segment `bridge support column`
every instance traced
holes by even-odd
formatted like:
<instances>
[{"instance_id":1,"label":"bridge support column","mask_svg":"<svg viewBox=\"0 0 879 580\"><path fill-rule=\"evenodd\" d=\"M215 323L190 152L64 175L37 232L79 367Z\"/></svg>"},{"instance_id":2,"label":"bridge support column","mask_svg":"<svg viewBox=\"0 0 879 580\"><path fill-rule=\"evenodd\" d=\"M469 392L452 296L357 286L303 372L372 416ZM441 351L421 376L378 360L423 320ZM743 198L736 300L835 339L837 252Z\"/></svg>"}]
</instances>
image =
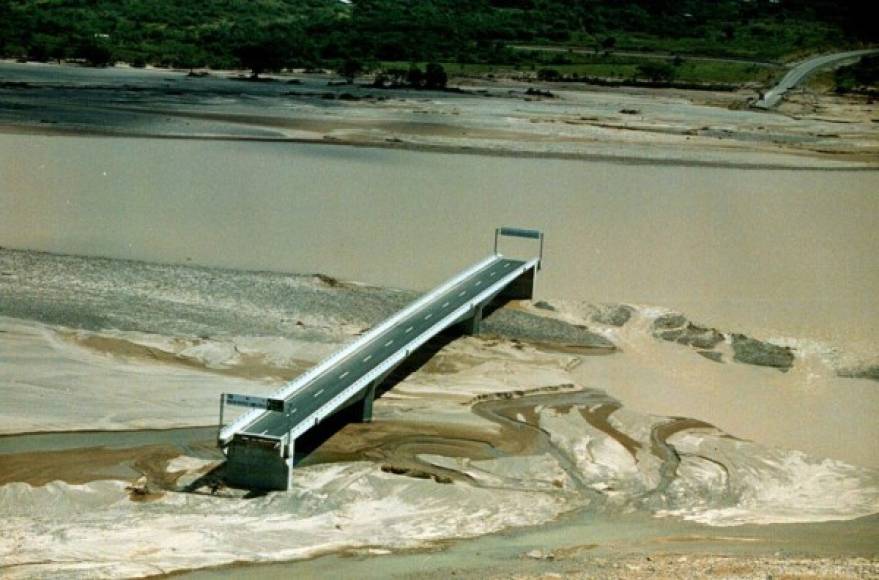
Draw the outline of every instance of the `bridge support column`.
<instances>
[{"instance_id":1,"label":"bridge support column","mask_svg":"<svg viewBox=\"0 0 879 580\"><path fill-rule=\"evenodd\" d=\"M477 335L480 331L483 314L484 305L479 305L474 311L473 316L462 323L464 333L470 335Z\"/></svg>"},{"instance_id":2,"label":"bridge support column","mask_svg":"<svg viewBox=\"0 0 879 580\"><path fill-rule=\"evenodd\" d=\"M373 417L373 406L376 390L378 383L374 382L365 390L363 398L359 402L355 403L355 408L352 414L352 419L357 422L371 422Z\"/></svg>"}]
</instances>

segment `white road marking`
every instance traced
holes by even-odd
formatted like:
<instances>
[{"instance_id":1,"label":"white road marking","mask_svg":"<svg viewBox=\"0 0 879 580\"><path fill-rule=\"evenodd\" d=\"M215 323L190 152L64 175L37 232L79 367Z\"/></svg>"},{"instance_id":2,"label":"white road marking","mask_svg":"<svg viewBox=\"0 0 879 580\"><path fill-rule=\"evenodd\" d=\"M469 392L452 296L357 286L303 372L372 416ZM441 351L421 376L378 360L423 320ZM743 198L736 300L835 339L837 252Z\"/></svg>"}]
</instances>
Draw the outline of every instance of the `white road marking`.
<instances>
[{"instance_id":1,"label":"white road marking","mask_svg":"<svg viewBox=\"0 0 879 580\"><path fill-rule=\"evenodd\" d=\"M466 290L461 291L458 295L459 296L464 296L466 294Z\"/></svg>"},{"instance_id":2,"label":"white road marking","mask_svg":"<svg viewBox=\"0 0 879 580\"><path fill-rule=\"evenodd\" d=\"M446 301L446 302L442 304L442 308L444 308L448 306L449 305L449 301Z\"/></svg>"},{"instance_id":3,"label":"white road marking","mask_svg":"<svg viewBox=\"0 0 879 580\"><path fill-rule=\"evenodd\" d=\"M511 265L511 263L506 263L504 266L504 268L509 268Z\"/></svg>"},{"instance_id":4,"label":"white road marking","mask_svg":"<svg viewBox=\"0 0 879 580\"><path fill-rule=\"evenodd\" d=\"M296 413L298 409L299 408L296 408L291 411L290 412L289 414L291 415Z\"/></svg>"},{"instance_id":5,"label":"white road marking","mask_svg":"<svg viewBox=\"0 0 879 580\"><path fill-rule=\"evenodd\" d=\"M492 277L496 276L497 272L491 272L490 277Z\"/></svg>"},{"instance_id":6,"label":"white road marking","mask_svg":"<svg viewBox=\"0 0 879 580\"><path fill-rule=\"evenodd\" d=\"M424 318L426 320L430 319L432 317L432 313L427 314Z\"/></svg>"},{"instance_id":7,"label":"white road marking","mask_svg":"<svg viewBox=\"0 0 879 580\"><path fill-rule=\"evenodd\" d=\"M372 357L372 355L369 355L362 359L363 362L368 362Z\"/></svg>"},{"instance_id":8,"label":"white road marking","mask_svg":"<svg viewBox=\"0 0 879 580\"><path fill-rule=\"evenodd\" d=\"M480 281L475 282L475 286L480 286L482 283L481 279Z\"/></svg>"},{"instance_id":9,"label":"white road marking","mask_svg":"<svg viewBox=\"0 0 879 580\"><path fill-rule=\"evenodd\" d=\"M409 327L405 330L405 333L408 333L412 331L413 329L413 327L411 326Z\"/></svg>"},{"instance_id":10,"label":"white road marking","mask_svg":"<svg viewBox=\"0 0 879 580\"><path fill-rule=\"evenodd\" d=\"M313 397L315 397L315 398L322 394L324 391L324 389L321 389L321 390L314 394Z\"/></svg>"},{"instance_id":11,"label":"white road marking","mask_svg":"<svg viewBox=\"0 0 879 580\"><path fill-rule=\"evenodd\" d=\"M392 339L388 341L383 345L386 347L390 346L395 341Z\"/></svg>"},{"instance_id":12,"label":"white road marking","mask_svg":"<svg viewBox=\"0 0 879 580\"><path fill-rule=\"evenodd\" d=\"M345 371L341 376L340 374L339 379L344 379L349 373L350 375L350 371Z\"/></svg>"},{"instance_id":13,"label":"white road marking","mask_svg":"<svg viewBox=\"0 0 879 580\"><path fill-rule=\"evenodd\" d=\"M267 434L268 430L267 428L266 431L265 429L262 433L261 431L261 434L265 435L263 434Z\"/></svg>"}]
</instances>

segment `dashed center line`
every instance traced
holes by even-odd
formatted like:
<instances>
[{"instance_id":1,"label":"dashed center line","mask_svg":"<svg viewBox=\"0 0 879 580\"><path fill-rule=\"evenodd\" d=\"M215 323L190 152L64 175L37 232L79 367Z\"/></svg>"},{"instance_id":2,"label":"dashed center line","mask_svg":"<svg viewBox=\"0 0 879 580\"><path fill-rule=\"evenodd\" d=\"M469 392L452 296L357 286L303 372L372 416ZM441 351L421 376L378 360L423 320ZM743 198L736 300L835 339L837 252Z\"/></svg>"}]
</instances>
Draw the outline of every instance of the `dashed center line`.
<instances>
[{"instance_id":1,"label":"dashed center line","mask_svg":"<svg viewBox=\"0 0 879 580\"><path fill-rule=\"evenodd\" d=\"M324 389L321 389L321 390L314 394L313 397L315 397L315 398L322 394L324 391Z\"/></svg>"},{"instance_id":2,"label":"dashed center line","mask_svg":"<svg viewBox=\"0 0 879 580\"><path fill-rule=\"evenodd\" d=\"M466 294L466 290L462 290L458 295L459 296L464 296Z\"/></svg>"},{"instance_id":3,"label":"dashed center line","mask_svg":"<svg viewBox=\"0 0 879 580\"><path fill-rule=\"evenodd\" d=\"M506 263L504 266L504 268L509 268L511 265L511 263Z\"/></svg>"},{"instance_id":4,"label":"dashed center line","mask_svg":"<svg viewBox=\"0 0 879 580\"><path fill-rule=\"evenodd\" d=\"M348 375L350 374L350 371L347 371L345 372L339 376L339 379L343 379Z\"/></svg>"},{"instance_id":5,"label":"dashed center line","mask_svg":"<svg viewBox=\"0 0 879 580\"><path fill-rule=\"evenodd\" d=\"M482 283L481 279L480 281L476 281L475 286L480 286Z\"/></svg>"},{"instance_id":6,"label":"dashed center line","mask_svg":"<svg viewBox=\"0 0 879 580\"><path fill-rule=\"evenodd\" d=\"M389 340L383 345L386 347L390 346L395 341L392 339L390 340Z\"/></svg>"},{"instance_id":7,"label":"dashed center line","mask_svg":"<svg viewBox=\"0 0 879 580\"><path fill-rule=\"evenodd\" d=\"M432 313L427 314L424 318L426 320L430 319L432 317Z\"/></svg>"},{"instance_id":8,"label":"dashed center line","mask_svg":"<svg viewBox=\"0 0 879 580\"><path fill-rule=\"evenodd\" d=\"M449 301L446 301L446 302L442 304L442 308L444 308L448 306L449 305Z\"/></svg>"},{"instance_id":9,"label":"dashed center line","mask_svg":"<svg viewBox=\"0 0 879 580\"><path fill-rule=\"evenodd\" d=\"M361 360L364 362L368 362L372 357L372 355L368 355Z\"/></svg>"},{"instance_id":10,"label":"dashed center line","mask_svg":"<svg viewBox=\"0 0 879 580\"><path fill-rule=\"evenodd\" d=\"M405 330L405 333L408 333L412 331L413 329L413 327L411 326L409 327Z\"/></svg>"},{"instance_id":11,"label":"dashed center line","mask_svg":"<svg viewBox=\"0 0 879 580\"><path fill-rule=\"evenodd\" d=\"M497 272L491 272L490 277L492 277L496 276Z\"/></svg>"}]
</instances>

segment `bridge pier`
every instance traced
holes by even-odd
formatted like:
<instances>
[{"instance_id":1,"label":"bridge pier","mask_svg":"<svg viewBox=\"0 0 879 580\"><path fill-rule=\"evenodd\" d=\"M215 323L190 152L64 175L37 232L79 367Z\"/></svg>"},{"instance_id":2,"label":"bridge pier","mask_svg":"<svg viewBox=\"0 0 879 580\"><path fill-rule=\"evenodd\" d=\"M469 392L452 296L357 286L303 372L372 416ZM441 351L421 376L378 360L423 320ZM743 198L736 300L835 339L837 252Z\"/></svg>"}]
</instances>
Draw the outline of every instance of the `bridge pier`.
<instances>
[{"instance_id":1,"label":"bridge pier","mask_svg":"<svg viewBox=\"0 0 879 580\"><path fill-rule=\"evenodd\" d=\"M372 421L373 415L373 406L376 390L378 383L374 381L365 391L364 397L353 405L354 408L351 413L352 419L356 422L360 422L367 423Z\"/></svg>"},{"instance_id":2,"label":"bridge pier","mask_svg":"<svg viewBox=\"0 0 879 580\"><path fill-rule=\"evenodd\" d=\"M485 305L479 305L474 311L473 315L462 323L464 333L470 335L475 335L480 332L483 315L483 310Z\"/></svg>"}]
</instances>

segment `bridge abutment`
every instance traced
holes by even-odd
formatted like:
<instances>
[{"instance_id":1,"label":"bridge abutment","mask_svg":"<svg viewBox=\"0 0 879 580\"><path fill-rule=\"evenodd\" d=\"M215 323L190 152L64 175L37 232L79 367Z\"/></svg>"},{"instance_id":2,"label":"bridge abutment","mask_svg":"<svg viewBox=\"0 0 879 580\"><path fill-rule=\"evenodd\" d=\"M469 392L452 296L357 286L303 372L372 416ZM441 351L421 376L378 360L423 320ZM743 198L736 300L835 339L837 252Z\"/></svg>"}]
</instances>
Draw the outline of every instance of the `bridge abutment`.
<instances>
[{"instance_id":1,"label":"bridge abutment","mask_svg":"<svg viewBox=\"0 0 879 580\"><path fill-rule=\"evenodd\" d=\"M224 469L224 478L229 485L247 489L274 490L288 490L292 462L285 457L287 450L284 443L279 440L261 438L245 435L233 437L227 449L227 459ZM293 445L291 441L289 445L290 458L292 458Z\"/></svg>"}]
</instances>

